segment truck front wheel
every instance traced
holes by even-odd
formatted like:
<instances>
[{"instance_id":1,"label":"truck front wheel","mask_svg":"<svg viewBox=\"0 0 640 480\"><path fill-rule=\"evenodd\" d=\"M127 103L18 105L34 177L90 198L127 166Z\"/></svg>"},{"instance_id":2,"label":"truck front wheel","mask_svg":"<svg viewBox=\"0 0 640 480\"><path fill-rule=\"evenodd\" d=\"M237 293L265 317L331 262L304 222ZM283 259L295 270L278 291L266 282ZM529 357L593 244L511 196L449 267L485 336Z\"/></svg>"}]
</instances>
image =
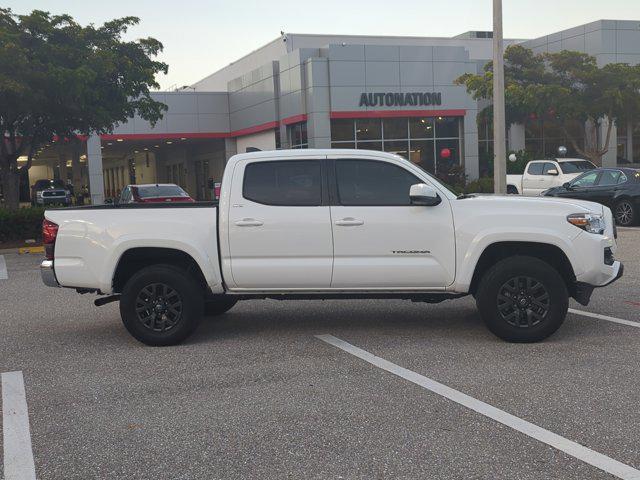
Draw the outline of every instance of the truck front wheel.
<instances>
[{"instance_id":1,"label":"truck front wheel","mask_svg":"<svg viewBox=\"0 0 640 480\"><path fill-rule=\"evenodd\" d=\"M120 312L125 327L134 338L150 346L164 346L178 344L191 335L198 325L203 313L203 290L197 280L186 271L172 265L163 265L148 266L134 274L125 284L120 301Z\"/></svg>"},{"instance_id":2,"label":"truck front wheel","mask_svg":"<svg viewBox=\"0 0 640 480\"><path fill-rule=\"evenodd\" d=\"M491 332L505 341L525 343L543 340L555 332L563 324L568 308L568 292L565 282L558 272L547 263L535 257L521 256L514 256L499 261L482 276L476 295L476 301L481 317Z\"/></svg>"}]
</instances>

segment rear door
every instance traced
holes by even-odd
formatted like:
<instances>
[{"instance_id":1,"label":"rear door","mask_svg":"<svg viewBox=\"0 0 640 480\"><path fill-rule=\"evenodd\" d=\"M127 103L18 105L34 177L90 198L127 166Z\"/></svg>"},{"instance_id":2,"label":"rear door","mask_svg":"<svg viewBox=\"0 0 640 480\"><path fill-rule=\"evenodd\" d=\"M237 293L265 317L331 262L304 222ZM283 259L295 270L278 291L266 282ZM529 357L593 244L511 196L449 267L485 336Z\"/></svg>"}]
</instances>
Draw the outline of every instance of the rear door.
<instances>
[{"instance_id":1,"label":"rear door","mask_svg":"<svg viewBox=\"0 0 640 480\"><path fill-rule=\"evenodd\" d=\"M315 289L330 287L333 253L333 246L327 188L322 157L309 158L301 154L301 159L283 160L266 160L260 159L244 160L236 163L231 184L232 190L229 203L228 240L232 278L228 283L234 288L272 289Z\"/></svg>"},{"instance_id":2,"label":"rear door","mask_svg":"<svg viewBox=\"0 0 640 480\"><path fill-rule=\"evenodd\" d=\"M412 289L442 288L452 283L455 275L455 241L452 214L448 199L443 196L440 204L432 207L412 205L409 196L410 185L429 182L407 169L399 162L361 158L338 158L329 161L330 183L332 197L331 216L333 222L334 260L332 287L354 289L393 289L397 288Z\"/></svg>"}]
</instances>

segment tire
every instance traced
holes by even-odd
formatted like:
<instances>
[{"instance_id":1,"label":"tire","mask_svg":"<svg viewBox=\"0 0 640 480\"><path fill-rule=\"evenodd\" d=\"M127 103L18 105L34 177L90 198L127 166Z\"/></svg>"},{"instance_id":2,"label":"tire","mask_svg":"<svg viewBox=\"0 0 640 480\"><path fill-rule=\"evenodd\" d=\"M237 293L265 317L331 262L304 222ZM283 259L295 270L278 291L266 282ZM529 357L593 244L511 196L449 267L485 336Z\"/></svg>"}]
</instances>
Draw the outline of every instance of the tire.
<instances>
[{"instance_id":1,"label":"tire","mask_svg":"<svg viewBox=\"0 0 640 480\"><path fill-rule=\"evenodd\" d=\"M510 342L523 343L538 342L552 335L564 322L568 308L568 293L566 284L557 270L538 258L525 256L514 256L499 261L483 275L476 293L476 301L481 317L490 331L500 338Z\"/></svg>"},{"instance_id":2,"label":"tire","mask_svg":"<svg viewBox=\"0 0 640 480\"><path fill-rule=\"evenodd\" d=\"M630 199L623 199L616 203L613 212L616 223L621 226L630 226L636 223L637 216L637 212L635 207L633 203Z\"/></svg>"},{"instance_id":3,"label":"tire","mask_svg":"<svg viewBox=\"0 0 640 480\"><path fill-rule=\"evenodd\" d=\"M215 300L209 300L205 302L204 307L204 316L209 317L213 316L217 316L225 313L235 306L238 300L234 298L225 296L225 297L216 298Z\"/></svg>"},{"instance_id":4,"label":"tire","mask_svg":"<svg viewBox=\"0 0 640 480\"><path fill-rule=\"evenodd\" d=\"M508 185L507 188L507 194L518 194L518 191L516 187L512 185Z\"/></svg>"},{"instance_id":5,"label":"tire","mask_svg":"<svg viewBox=\"0 0 640 480\"><path fill-rule=\"evenodd\" d=\"M120 301L120 311L123 324L130 334L139 341L149 346L166 346L178 344L191 335L197 327L203 314L204 298L202 287L197 280L183 269L171 265L159 264L143 268L132 276L124 286ZM138 305L140 312L136 311Z\"/></svg>"}]
</instances>

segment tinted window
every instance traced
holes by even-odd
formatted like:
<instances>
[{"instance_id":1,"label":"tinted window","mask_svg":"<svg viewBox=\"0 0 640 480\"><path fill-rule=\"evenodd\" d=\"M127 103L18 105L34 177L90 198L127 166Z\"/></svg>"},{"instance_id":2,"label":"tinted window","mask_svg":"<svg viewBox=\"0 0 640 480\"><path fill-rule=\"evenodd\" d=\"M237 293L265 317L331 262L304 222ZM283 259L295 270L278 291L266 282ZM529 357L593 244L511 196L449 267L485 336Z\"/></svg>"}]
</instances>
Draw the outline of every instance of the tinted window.
<instances>
[{"instance_id":1,"label":"tinted window","mask_svg":"<svg viewBox=\"0 0 640 480\"><path fill-rule=\"evenodd\" d=\"M557 168L555 164L551 163L547 162L549 163L544 163L543 172L544 175L548 175L550 170L556 170L557 173Z\"/></svg>"},{"instance_id":2,"label":"tinted window","mask_svg":"<svg viewBox=\"0 0 640 480\"><path fill-rule=\"evenodd\" d=\"M572 186L577 187L590 187L594 185L596 180L598 176L598 172L596 171L594 172L586 173L576 178L571 184Z\"/></svg>"},{"instance_id":3,"label":"tinted window","mask_svg":"<svg viewBox=\"0 0 640 480\"><path fill-rule=\"evenodd\" d=\"M39 180L35 183L35 187L37 190L53 188L65 188L65 184L60 180Z\"/></svg>"},{"instance_id":4,"label":"tinted window","mask_svg":"<svg viewBox=\"0 0 640 480\"><path fill-rule=\"evenodd\" d=\"M245 168L243 190L243 197L249 200L267 205L286 206L316 206L322 203L321 171L320 162L313 160L309 161L289 161L257 162L248 164Z\"/></svg>"},{"instance_id":5,"label":"tinted window","mask_svg":"<svg viewBox=\"0 0 640 480\"><path fill-rule=\"evenodd\" d=\"M561 162L561 166L563 173L579 173L585 171L591 170L597 168L594 164L588 161L584 160L580 160L576 161L571 161Z\"/></svg>"},{"instance_id":6,"label":"tinted window","mask_svg":"<svg viewBox=\"0 0 640 480\"><path fill-rule=\"evenodd\" d=\"M358 160L337 160L336 165L336 176L339 200L342 205L389 206L411 205L409 193L412 184L424 183L415 176L399 166L380 161Z\"/></svg>"},{"instance_id":7,"label":"tinted window","mask_svg":"<svg viewBox=\"0 0 640 480\"><path fill-rule=\"evenodd\" d=\"M528 171L527 173L531 175L542 175L543 167L544 163L531 163L529 166Z\"/></svg>"},{"instance_id":8,"label":"tinted window","mask_svg":"<svg viewBox=\"0 0 640 480\"><path fill-rule=\"evenodd\" d=\"M602 172L602 173L598 182L598 186L609 186L618 184L622 172L615 170L606 170Z\"/></svg>"},{"instance_id":9,"label":"tinted window","mask_svg":"<svg viewBox=\"0 0 640 480\"><path fill-rule=\"evenodd\" d=\"M628 179L625 173L624 172L620 172L620 175L618 179L618 184L622 184L626 183Z\"/></svg>"},{"instance_id":10,"label":"tinted window","mask_svg":"<svg viewBox=\"0 0 640 480\"><path fill-rule=\"evenodd\" d=\"M188 197L188 195L183 189L176 185L153 185L155 186L141 187L136 187L137 193L140 198L147 198L170 197Z\"/></svg>"}]
</instances>

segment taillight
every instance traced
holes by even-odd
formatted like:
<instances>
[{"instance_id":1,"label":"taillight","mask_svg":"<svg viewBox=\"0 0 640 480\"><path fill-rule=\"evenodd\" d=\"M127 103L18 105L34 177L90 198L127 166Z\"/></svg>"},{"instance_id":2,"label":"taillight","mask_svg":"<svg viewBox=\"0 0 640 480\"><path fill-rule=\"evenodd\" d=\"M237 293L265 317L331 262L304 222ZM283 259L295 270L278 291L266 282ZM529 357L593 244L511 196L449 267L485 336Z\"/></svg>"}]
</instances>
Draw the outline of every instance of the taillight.
<instances>
[{"instance_id":1,"label":"taillight","mask_svg":"<svg viewBox=\"0 0 640 480\"><path fill-rule=\"evenodd\" d=\"M54 248L57 235L58 231L58 225L46 219L44 219L42 226L43 243L45 248L45 256L47 260L54 260Z\"/></svg>"}]
</instances>

